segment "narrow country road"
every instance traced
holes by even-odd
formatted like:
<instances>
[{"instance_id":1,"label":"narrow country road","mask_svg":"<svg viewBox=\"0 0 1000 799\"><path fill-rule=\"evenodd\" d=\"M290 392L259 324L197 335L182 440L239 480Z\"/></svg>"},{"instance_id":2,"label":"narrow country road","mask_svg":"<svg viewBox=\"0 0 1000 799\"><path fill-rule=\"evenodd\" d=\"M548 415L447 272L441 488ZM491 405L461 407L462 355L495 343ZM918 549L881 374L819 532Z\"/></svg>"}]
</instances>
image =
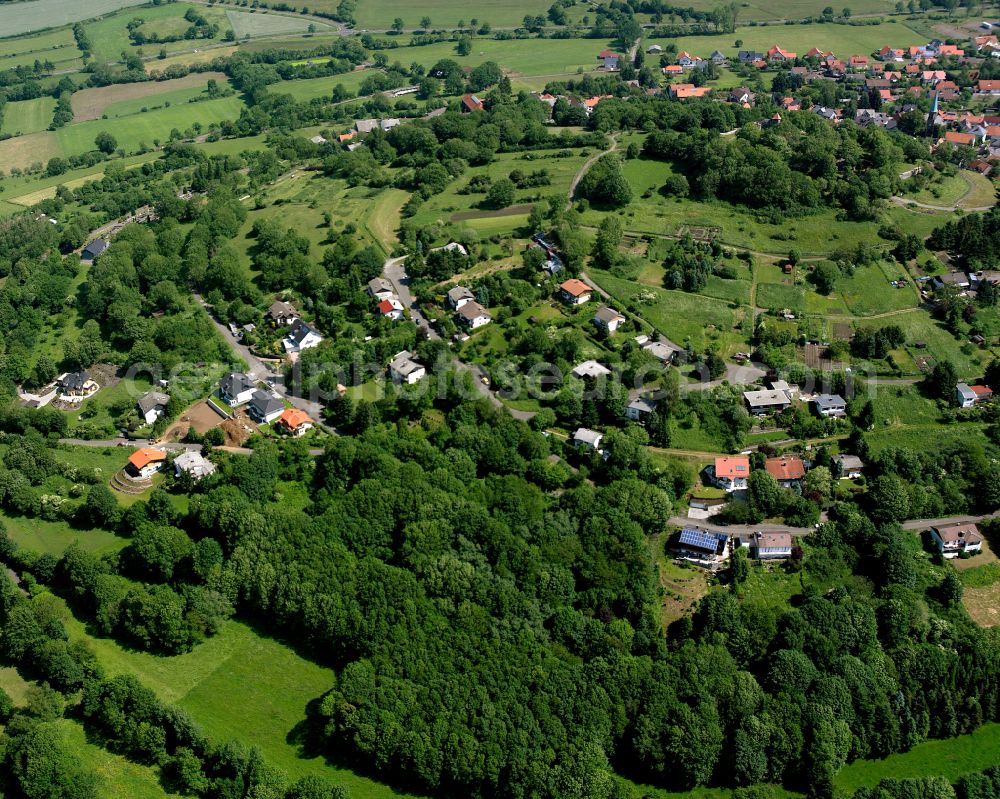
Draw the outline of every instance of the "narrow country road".
<instances>
[{"instance_id":1,"label":"narrow country road","mask_svg":"<svg viewBox=\"0 0 1000 799\"><path fill-rule=\"evenodd\" d=\"M211 307L199 294L195 293L194 297L203 308L236 357L248 363L252 376L267 382L294 407L305 412L320 426L328 432L336 433L335 429L323 421L323 406L318 402L297 396L289 392L285 386L283 373L272 365L252 354L249 348L238 340L232 333L227 326L217 319L212 312Z\"/></svg>"},{"instance_id":2,"label":"narrow country road","mask_svg":"<svg viewBox=\"0 0 1000 799\"><path fill-rule=\"evenodd\" d=\"M814 528L802 527L793 527L768 523L763 523L755 525L723 525L704 520L691 519L686 517L674 516L667 520L669 524L679 527L686 527L740 535L756 532L789 532L794 536L806 536L814 532ZM902 523L903 529L914 531L923 531L935 526L956 523L976 523L1000 516L1000 511L991 514L981 515L964 515L929 519L911 520Z\"/></svg>"},{"instance_id":3,"label":"narrow country road","mask_svg":"<svg viewBox=\"0 0 1000 799\"><path fill-rule=\"evenodd\" d=\"M947 213L961 210L967 212L986 212L995 206L987 206L965 207L956 205L946 206L933 205L901 197L897 196L891 198L894 203L903 207L916 207L928 210Z\"/></svg>"},{"instance_id":4,"label":"narrow country road","mask_svg":"<svg viewBox=\"0 0 1000 799\"><path fill-rule=\"evenodd\" d=\"M611 146L607 149L597 153L587 159L577 172L572 181L567 194L567 208L571 207L573 198L577 187L580 181L598 159L616 150L618 146L617 132L610 134Z\"/></svg>"}]
</instances>

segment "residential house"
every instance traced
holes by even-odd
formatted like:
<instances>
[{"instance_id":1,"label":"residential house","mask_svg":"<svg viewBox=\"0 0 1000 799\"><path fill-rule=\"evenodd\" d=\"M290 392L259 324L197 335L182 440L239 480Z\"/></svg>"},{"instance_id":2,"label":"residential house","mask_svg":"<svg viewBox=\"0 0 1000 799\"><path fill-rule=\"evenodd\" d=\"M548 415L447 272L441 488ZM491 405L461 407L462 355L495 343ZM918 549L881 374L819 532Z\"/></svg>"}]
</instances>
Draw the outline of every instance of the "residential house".
<instances>
[{"instance_id":1,"label":"residential house","mask_svg":"<svg viewBox=\"0 0 1000 799\"><path fill-rule=\"evenodd\" d=\"M669 341L664 339L659 341L649 342L642 345L642 349L664 364L668 364L674 361L680 354L684 352L684 349Z\"/></svg>"},{"instance_id":2,"label":"residential house","mask_svg":"<svg viewBox=\"0 0 1000 799\"><path fill-rule=\"evenodd\" d=\"M617 71L619 68L620 57L618 53L609 50L605 50L598 53L597 60L602 61L602 69L609 71Z\"/></svg>"},{"instance_id":3,"label":"residential house","mask_svg":"<svg viewBox=\"0 0 1000 799\"><path fill-rule=\"evenodd\" d=\"M99 389L99 385L92 379L86 370L81 370L76 372L66 373L59 377L58 381L61 395L68 398L87 397L94 393Z\"/></svg>"},{"instance_id":4,"label":"residential house","mask_svg":"<svg viewBox=\"0 0 1000 799\"><path fill-rule=\"evenodd\" d=\"M677 56L677 62L681 67L690 68L699 67L705 62L699 57L693 56L685 51L681 51Z\"/></svg>"},{"instance_id":5,"label":"residential house","mask_svg":"<svg viewBox=\"0 0 1000 799\"><path fill-rule=\"evenodd\" d=\"M840 395L820 394L813 398L812 403L817 413L821 416L828 418L836 418L846 416L847 406L846 401Z\"/></svg>"},{"instance_id":6,"label":"residential house","mask_svg":"<svg viewBox=\"0 0 1000 799\"><path fill-rule=\"evenodd\" d=\"M976 135L969 133L965 133L953 131L947 131L944 136L944 142L950 144L955 147L962 146L967 146L974 147L978 144L979 140Z\"/></svg>"},{"instance_id":7,"label":"residential house","mask_svg":"<svg viewBox=\"0 0 1000 799\"><path fill-rule=\"evenodd\" d=\"M796 53L784 50L775 44L774 46L767 51L767 60L770 62L781 62L794 61L798 57Z\"/></svg>"},{"instance_id":8,"label":"residential house","mask_svg":"<svg viewBox=\"0 0 1000 799\"><path fill-rule=\"evenodd\" d=\"M683 99L703 97L709 94L713 89L708 86L697 86L687 83L681 84L673 84L669 86L669 95L675 99Z\"/></svg>"},{"instance_id":9,"label":"residential house","mask_svg":"<svg viewBox=\"0 0 1000 799\"><path fill-rule=\"evenodd\" d=\"M439 247L433 248L429 251L433 252L442 251L453 252L457 252L463 256L468 256L468 251L465 246L460 243L453 241Z\"/></svg>"},{"instance_id":10,"label":"residential house","mask_svg":"<svg viewBox=\"0 0 1000 799\"><path fill-rule=\"evenodd\" d=\"M268 310L267 315L272 324L277 327L290 325L293 321L299 318L296 309L292 304L282 300L276 300L270 306Z\"/></svg>"},{"instance_id":11,"label":"residential house","mask_svg":"<svg viewBox=\"0 0 1000 799\"><path fill-rule=\"evenodd\" d=\"M401 120L397 118L388 118L380 120L380 128L384 131L388 131L401 124ZM397 92L392 96L399 96L404 92Z\"/></svg>"},{"instance_id":12,"label":"residential house","mask_svg":"<svg viewBox=\"0 0 1000 799\"><path fill-rule=\"evenodd\" d=\"M663 74L670 76L675 76L683 74L685 68L678 64L668 64L670 65L665 65L662 69Z\"/></svg>"},{"instance_id":13,"label":"residential house","mask_svg":"<svg viewBox=\"0 0 1000 799\"><path fill-rule=\"evenodd\" d=\"M834 123L838 122L840 118L840 114L837 110L825 107L826 106L814 106L811 108L812 112L829 122Z\"/></svg>"},{"instance_id":14,"label":"residential house","mask_svg":"<svg viewBox=\"0 0 1000 799\"><path fill-rule=\"evenodd\" d=\"M852 55L849 59L848 64L851 69L860 70L865 70L868 66L868 57L861 55Z\"/></svg>"},{"instance_id":15,"label":"residential house","mask_svg":"<svg viewBox=\"0 0 1000 799\"><path fill-rule=\"evenodd\" d=\"M143 447L130 455L124 471L126 477L133 479L148 479L161 469L166 460L166 454L165 450L148 447Z\"/></svg>"},{"instance_id":16,"label":"residential house","mask_svg":"<svg viewBox=\"0 0 1000 799\"><path fill-rule=\"evenodd\" d=\"M1000 96L1000 80L995 79L989 80L982 79L977 82L976 89L978 94L990 96Z\"/></svg>"},{"instance_id":17,"label":"residential house","mask_svg":"<svg viewBox=\"0 0 1000 799\"><path fill-rule=\"evenodd\" d=\"M719 50L716 50L711 54L710 59L714 64L719 65L725 65L727 61L727 57Z\"/></svg>"},{"instance_id":18,"label":"residential house","mask_svg":"<svg viewBox=\"0 0 1000 799\"><path fill-rule=\"evenodd\" d=\"M950 285L962 289L968 289L970 286L970 280L965 272L960 272L956 271L936 276L930 281L935 288L940 288L946 285Z\"/></svg>"},{"instance_id":19,"label":"residential house","mask_svg":"<svg viewBox=\"0 0 1000 799\"><path fill-rule=\"evenodd\" d=\"M805 476L805 465L800 457L785 455L777 457L769 458L765 462L765 469L783 488L790 488L796 485L800 485L802 480Z\"/></svg>"},{"instance_id":20,"label":"residential house","mask_svg":"<svg viewBox=\"0 0 1000 799\"><path fill-rule=\"evenodd\" d=\"M611 370L595 360L588 360L581 363L572 369L571 374L579 379L590 378L598 378L612 374Z\"/></svg>"},{"instance_id":21,"label":"residential house","mask_svg":"<svg viewBox=\"0 0 1000 799\"><path fill-rule=\"evenodd\" d=\"M796 111L801 110L801 102L792 97L788 96L780 98L780 107L785 111Z\"/></svg>"},{"instance_id":22,"label":"residential house","mask_svg":"<svg viewBox=\"0 0 1000 799\"><path fill-rule=\"evenodd\" d=\"M744 490L748 487L748 480L750 472L750 462L748 457L742 456L724 456L716 458L713 466L709 468L710 478L716 486L728 492Z\"/></svg>"},{"instance_id":23,"label":"residential house","mask_svg":"<svg viewBox=\"0 0 1000 799\"><path fill-rule=\"evenodd\" d=\"M178 455L174 460L175 477L179 477L183 474L188 474L196 481L201 479L214 473L216 469L215 465L201 454L193 451L186 451Z\"/></svg>"},{"instance_id":24,"label":"residential house","mask_svg":"<svg viewBox=\"0 0 1000 799\"><path fill-rule=\"evenodd\" d=\"M475 95L469 94L462 97L461 101L460 110L464 113L483 111L485 108L484 103Z\"/></svg>"},{"instance_id":25,"label":"residential house","mask_svg":"<svg viewBox=\"0 0 1000 799\"><path fill-rule=\"evenodd\" d=\"M945 524L930 528L932 538L936 543L941 554L946 558L954 558L964 553L969 554L982 551L983 537L975 523L969 522L956 522L958 523Z\"/></svg>"},{"instance_id":26,"label":"residential house","mask_svg":"<svg viewBox=\"0 0 1000 799\"><path fill-rule=\"evenodd\" d=\"M355 120L355 129L358 134L370 133L379 128L379 120L375 119L367 119L363 120Z\"/></svg>"},{"instance_id":27,"label":"residential house","mask_svg":"<svg viewBox=\"0 0 1000 799\"><path fill-rule=\"evenodd\" d=\"M602 305L598 308L593 320L594 324L612 334L617 331L618 327L626 321L625 317L610 307Z\"/></svg>"},{"instance_id":28,"label":"residential house","mask_svg":"<svg viewBox=\"0 0 1000 799\"><path fill-rule=\"evenodd\" d=\"M643 397L639 397L630 402L625 411L625 414L628 419L644 424L655 410L658 404L655 399Z\"/></svg>"},{"instance_id":29,"label":"residential house","mask_svg":"<svg viewBox=\"0 0 1000 799\"><path fill-rule=\"evenodd\" d=\"M338 135L338 143L343 144L352 141L357 135L356 131L352 131Z\"/></svg>"},{"instance_id":30,"label":"residential house","mask_svg":"<svg viewBox=\"0 0 1000 799\"><path fill-rule=\"evenodd\" d=\"M738 52L738 60L743 63L751 63L764 60L764 54L756 51L748 50L743 50Z\"/></svg>"},{"instance_id":31,"label":"residential house","mask_svg":"<svg viewBox=\"0 0 1000 799\"><path fill-rule=\"evenodd\" d=\"M475 296L468 287L460 286L456 286L448 290L446 301L448 306L454 310L458 310L464 305L469 302L475 301Z\"/></svg>"},{"instance_id":32,"label":"residential house","mask_svg":"<svg viewBox=\"0 0 1000 799\"><path fill-rule=\"evenodd\" d=\"M368 282L367 290L371 297L379 301L387 299L395 295L395 290L393 284L385 278L381 277L376 277Z\"/></svg>"},{"instance_id":33,"label":"residential house","mask_svg":"<svg viewBox=\"0 0 1000 799\"><path fill-rule=\"evenodd\" d=\"M379 302L376 308L379 314L385 319L396 321L403 319L404 315L404 307L396 296L391 296Z\"/></svg>"},{"instance_id":34,"label":"residential house","mask_svg":"<svg viewBox=\"0 0 1000 799\"><path fill-rule=\"evenodd\" d=\"M137 409L147 425L155 424L156 420L163 416L165 412L170 399L169 396L161 392L151 391L141 396L137 402Z\"/></svg>"},{"instance_id":35,"label":"residential house","mask_svg":"<svg viewBox=\"0 0 1000 799\"><path fill-rule=\"evenodd\" d=\"M752 557L762 560L790 559L792 552L792 535L788 532L757 532L753 536L750 546Z\"/></svg>"},{"instance_id":36,"label":"residential house","mask_svg":"<svg viewBox=\"0 0 1000 799\"><path fill-rule=\"evenodd\" d=\"M254 381L246 374L233 372L221 379L219 389L221 398L231 407L238 407L250 401L256 388Z\"/></svg>"},{"instance_id":37,"label":"residential house","mask_svg":"<svg viewBox=\"0 0 1000 799\"><path fill-rule=\"evenodd\" d=\"M884 61L903 62L906 52L901 48L894 48L887 46L885 46L878 51L878 58Z\"/></svg>"},{"instance_id":38,"label":"residential house","mask_svg":"<svg viewBox=\"0 0 1000 799\"><path fill-rule=\"evenodd\" d=\"M731 90L727 98L729 102L741 105L745 104L752 105L755 99L755 95L752 91L745 87L739 87Z\"/></svg>"},{"instance_id":39,"label":"residential house","mask_svg":"<svg viewBox=\"0 0 1000 799\"><path fill-rule=\"evenodd\" d=\"M476 301L470 301L462 305L457 312L459 322L473 330L477 329L491 322L492 318L488 311Z\"/></svg>"},{"instance_id":40,"label":"residential house","mask_svg":"<svg viewBox=\"0 0 1000 799\"><path fill-rule=\"evenodd\" d=\"M663 53L663 48L659 45L654 44L649 47L646 52L649 54L659 54Z\"/></svg>"},{"instance_id":41,"label":"residential house","mask_svg":"<svg viewBox=\"0 0 1000 799\"><path fill-rule=\"evenodd\" d=\"M269 424L279 418L285 410L284 402L272 394L261 390L254 390L248 408L249 415L259 424Z\"/></svg>"},{"instance_id":42,"label":"residential house","mask_svg":"<svg viewBox=\"0 0 1000 799\"><path fill-rule=\"evenodd\" d=\"M101 237L87 244L82 251L81 256L81 261L92 261L106 250L109 245L107 241Z\"/></svg>"},{"instance_id":43,"label":"residential house","mask_svg":"<svg viewBox=\"0 0 1000 799\"><path fill-rule=\"evenodd\" d=\"M559 287L559 291L561 299L568 304L575 305L584 304L590 300L592 295L592 289L585 283L579 279L573 278L562 283Z\"/></svg>"},{"instance_id":44,"label":"residential house","mask_svg":"<svg viewBox=\"0 0 1000 799\"><path fill-rule=\"evenodd\" d=\"M855 455L843 454L839 454L832 457L831 460L839 479L855 479L862 476L865 466L861 458Z\"/></svg>"},{"instance_id":45,"label":"residential house","mask_svg":"<svg viewBox=\"0 0 1000 799\"><path fill-rule=\"evenodd\" d=\"M991 399L993 395L991 387L980 385L970 386L965 383L958 383L956 386L956 402L959 407L964 408L969 408Z\"/></svg>"},{"instance_id":46,"label":"residential house","mask_svg":"<svg viewBox=\"0 0 1000 799\"><path fill-rule=\"evenodd\" d=\"M292 325L288 336L283 339L282 343L285 350L290 353L297 353L317 346L323 341L323 337L313 328L302 319L296 319Z\"/></svg>"},{"instance_id":47,"label":"residential house","mask_svg":"<svg viewBox=\"0 0 1000 799\"><path fill-rule=\"evenodd\" d=\"M743 394L745 402L750 413L759 416L780 412L790 407L791 403L790 393L785 390L766 390L747 391Z\"/></svg>"},{"instance_id":48,"label":"residential house","mask_svg":"<svg viewBox=\"0 0 1000 799\"><path fill-rule=\"evenodd\" d=\"M725 533L702 530L694 528L683 528L671 548L682 557L691 557L701 561L708 561L714 563L718 563L724 560L728 553L729 543L729 536Z\"/></svg>"},{"instance_id":49,"label":"residential house","mask_svg":"<svg viewBox=\"0 0 1000 799\"><path fill-rule=\"evenodd\" d=\"M316 145L321 145L327 143L327 139L321 135L318 134L310 138L310 142Z\"/></svg>"},{"instance_id":50,"label":"residential house","mask_svg":"<svg viewBox=\"0 0 1000 799\"><path fill-rule=\"evenodd\" d=\"M313 422L306 412L296 408L286 408L275 424L278 429L294 437L301 437L314 427Z\"/></svg>"},{"instance_id":51,"label":"residential house","mask_svg":"<svg viewBox=\"0 0 1000 799\"><path fill-rule=\"evenodd\" d=\"M580 427L575 432L572 439L574 445L577 449L581 449L592 452L601 452L600 445L603 438L603 434L587 428Z\"/></svg>"},{"instance_id":52,"label":"residential house","mask_svg":"<svg viewBox=\"0 0 1000 799\"><path fill-rule=\"evenodd\" d=\"M395 382L413 385L426 375L426 370L424 366L415 360L412 353L404 350L396 354L390 362L389 367L391 379Z\"/></svg>"}]
</instances>

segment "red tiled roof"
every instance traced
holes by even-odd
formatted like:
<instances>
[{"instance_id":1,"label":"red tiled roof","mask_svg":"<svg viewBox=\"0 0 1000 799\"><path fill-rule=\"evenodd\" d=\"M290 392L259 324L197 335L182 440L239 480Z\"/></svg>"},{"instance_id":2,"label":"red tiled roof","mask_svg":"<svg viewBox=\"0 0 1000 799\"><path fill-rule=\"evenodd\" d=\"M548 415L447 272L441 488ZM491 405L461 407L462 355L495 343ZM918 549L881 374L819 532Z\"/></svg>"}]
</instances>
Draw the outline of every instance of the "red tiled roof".
<instances>
[{"instance_id":1,"label":"red tiled roof","mask_svg":"<svg viewBox=\"0 0 1000 799\"><path fill-rule=\"evenodd\" d=\"M304 424L310 423L311 420L307 413L299 409L293 408L286 408L279 419L278 422L293 431Z\"/></svg>"},{"instance_id":2,"label":"red tiled roof","mask_svg":"<svg viewBox=\"0 0 1000 799\"><path fill-rule=\"evenodd\" d=\"M578 279L573 278L566 281L559 286L560 290L574 297L579 297L585 294L591 293L592 289L585 283Z\"/></svg>"},{"instance_id":3,"label":"red tiled roof","mask_svg":"<svg viewBox=\"0 0 1000 799\"><path fill-rule=\"evenodd\" d=\"M748 477L750 472L750 467L749 458L745 457L720 457L715 459L715 474L717 478L733 479L739 477Z\"/></svg>"},{"instance_id":4,"label":"red tiled roof","mask_svg":"<svg viewBox=\"0 0 1000 799\"><path fill-rule=\"evenodd\" d=\"M765 465L766 471L779 481L785 481L802 479L805 474L805 468L802 459L794 456L784 456L782 457L770 458L766 460Z\"/></svg>"},{"instance_id":5,"label":"red tiled roof","mask_svg":"<svg viewBox=\"0 0 1000 799\"><path fill-rule=\"evenodd\" d=\"M128 458L128 462L137 470L141 470L151 463L167 460L165 451L145 447L136 451Z\"/></svg>"}]
</instances>

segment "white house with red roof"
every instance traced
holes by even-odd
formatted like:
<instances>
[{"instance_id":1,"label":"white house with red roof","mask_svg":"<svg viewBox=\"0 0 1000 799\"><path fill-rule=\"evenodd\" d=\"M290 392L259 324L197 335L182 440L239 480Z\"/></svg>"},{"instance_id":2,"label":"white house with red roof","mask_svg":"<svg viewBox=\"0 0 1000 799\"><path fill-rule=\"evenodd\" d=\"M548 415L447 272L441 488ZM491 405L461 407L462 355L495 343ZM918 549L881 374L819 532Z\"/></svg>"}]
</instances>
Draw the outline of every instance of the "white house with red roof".
<instances>
[{"instance_id":1,"label":"white house with red roof","mask_svg":"<svg viewBox=\"0 0 1000 799\"><path fill-rule=\"evenodd\" d=\"M750 465L749 458L744 456L725 456L716 458L714 465L709 468L709 474L712 481L716 486L728 492L744 490L748 487L748 480L750 472Z\"/></svg>"}]
</instances>

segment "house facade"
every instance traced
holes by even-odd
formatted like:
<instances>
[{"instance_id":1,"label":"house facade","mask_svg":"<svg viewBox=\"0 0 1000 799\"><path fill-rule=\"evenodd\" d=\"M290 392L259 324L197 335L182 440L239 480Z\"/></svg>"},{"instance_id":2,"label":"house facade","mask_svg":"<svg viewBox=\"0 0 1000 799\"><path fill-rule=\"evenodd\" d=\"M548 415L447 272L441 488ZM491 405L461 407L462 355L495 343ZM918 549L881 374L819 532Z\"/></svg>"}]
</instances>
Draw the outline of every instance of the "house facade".
<instances>
[{"instance_id":1,"label":"house facade","mask_svg":"<svg viewBox=\"0 0 1000 799\"><path fill-rule=\"evenodd\" d=\"M846 401L840 395L820 394L815 397L812 402L817 413L821 416L827 418L841 418L846 416L847 408Z\"/></svg>"},{"instance_id":2,"label":"house facade","mask_svg":"<svg viewBox=\"0 0 1000 799\"><path fill-rule=\"evenodd\" d=\"M290 353L297 353L317 346L323 341L323 337L313 328L301 319L296 319L292 324L289 334L282 342L284 349Z\"/></svg>"},{"instance_id":3,"label":"house facade","mask_svg":"<svg viewBox=\"0 0 1000 799\"><path fill-rule=\"evenodd\" d=\"M591 429L580 427L574 433L572 441L576 448L591 452L601 452L600 445L604 435Z\"/></svg>"},{"instance_id":4,"label":"house facade","mask_svg":"<svg viewBox=\"0 0 1000 799\"><path fill-rule=\"evenodd\" d=\"M132 479L148 479L161 469L166 460L166 451L149 447L145 447L138 450L129 456L124 472L126 476Z\"/></svg>"},{"instance_id":5,"label":"house facade","mask_svg":"<svg viewBox=\"0 0 1000 799\"><path fill-rule=\"evenodd\" d=\"M982 548L983 537L975 523L953 523L930 528L932 538L937 545L940 552L944 557L949 559L957 557L964 553L969 554L980 552Z\"/></svg>"},{"instance_id":6,"label":"house facade","mask_svg":"<svg viewBox=\"0 0 1000 799\"><path fill-rule=\"evenodd\" d=\"M712 482L718 487L728 492L732 492L747 489L750 470L749 458L742 456L726 456L716 458L710 474Z\"/></svg>"},{"instance_id":7,"label":"house facade","mask_svg":"<svg viewBox=\"0 0 1000 799\"><path fill-rule=\"evenodd\" d=\"M426 368L413 358L413 354L408 351L401 351L395 355L389 364L390 378L395 382L413 385L426 375Z\"/></svg>"},{"instance_id":8,"label":"house facade","mask_svg":"<svg viewBox=\"0 0 1000 799\"><path fill-rule=\"evenodd\" d=\"M768 390L748 391L743 394L748 411L754 415L761 416L782 411L791 406L791 398L788 391L772 389Z\"/></svg>"},{"instance_id":9,"label":"house facade","mask_svg":"<svg viewBox=\"0 0 1000 799\"><path fill-rule=\"evenodd\" d=\"M592 295L592 290L587 284L580 280L573 278L562 283L559 287L559 293L562 300L567 303L573 305L583 304L589 301Z\"/></svg>"},{"instance_id":10,"label":"house facade","mask_svg":"<svg viewBox=\"0 0 1000 799\"><path fill-rule=\"evenodd\" d=\"M777 481L779 485L785 488L791 488L801 484L806 472L803 460L796 456L784 456L769 458L765 461L765 469Z\"/></svg>"},{"instance_id":11,"label":"house facade","mask_svg":"<svg viewBox=\"0 0 1000 799\"><path fill-rule=\"evenodd\" d=\"M286 408L275 424L278 429L294 437L301 437L314 427L313 423L308 414L301 410L296 408Z\"/></svg>"},{"instance_id":12,"label":"house facade","mask_svg":"<svg viewBox=\"0 0 1000 799\"><path fill-rule=\"evenodd\" d=\"M750 549L752 556L760 560L774 560L790 558L792 553L792 535L787 532L771 532L765 533L759 532L754 534Z\"/></svg>"},{"instance_id":13,"label":"house facade","mask_svg":"<svg viewBox=\"0 0 1000 799\"><path fill-rule=\"evenodd\" d=\"M284 403L278 398L267 392L260 390L255 390L252 395L248 408L249 415L259 424L269 424L275 421L281 416L285 409Z\"/></svg>"},{"instance_id":14,"label":"house facade","mask_svg":"<svg viewBox=\"0 0 1000 799\"><path fill-rule=\"evenodd\" d=\"M447 303L449 307L455 310L459 310L462 306L471 301L475 301L475 295L467 288L463 286L456 286L447 291Z\"/></svg>"},{"instance_id":15,"label":"house facade","mask_svg":"<svg viewBox=\"0 0 1000 799\"><path fill-rule=\"evenodd\" d=\"M248 403L251 399L256 388L254 381L248 375L241 373L231 373L220 381L220 395L225 402L232 407L237 407Z\"/></svg>"},{"instance_id":16,"label":"house facade","mask_svg":"<svg viewBox=\"0 0 1000 799\"><path fill-rule=\"evenodd\" d=\"M473 300L463 304L457 311L458 321L471 330L475 330L488 324L492 321L492 317L486 309L477 302Z\"/></svg>"},{"instance_id":17,"label":"house facade","mask_svg":"<svg viewBox=\"0 0 1000 799\"><path fill-rule=\"evenodd\" d=\"M175 476L179 477L183 474L189 474L194 480L199 480L215 472L216 468L214 464L199 453L191 451L187 451L175 457L174 464Z\"/></svg>"},{"instance_id":18,"label":"house facade","mask_svg":"<svg viewBox=\"0 0 1000 799\"><path fill-rule=\"evenodd\" d=\"M143 395L137 402L137 409L145 424L150 425L155 423L165 413L170 397L162 392L150 391Z\"/></svg>"},{"instance_id":19,"label":"house facade","mask_svg":"<svg viewBox=\"0 0 1000 799\"><path fill-rule=\"evenodd\" d=\"M625 317L613 309L602 305L595 314L593 321L595 325L609 333L615 333L620 325L625 322Z\"/></svg>"}]
</instances>

